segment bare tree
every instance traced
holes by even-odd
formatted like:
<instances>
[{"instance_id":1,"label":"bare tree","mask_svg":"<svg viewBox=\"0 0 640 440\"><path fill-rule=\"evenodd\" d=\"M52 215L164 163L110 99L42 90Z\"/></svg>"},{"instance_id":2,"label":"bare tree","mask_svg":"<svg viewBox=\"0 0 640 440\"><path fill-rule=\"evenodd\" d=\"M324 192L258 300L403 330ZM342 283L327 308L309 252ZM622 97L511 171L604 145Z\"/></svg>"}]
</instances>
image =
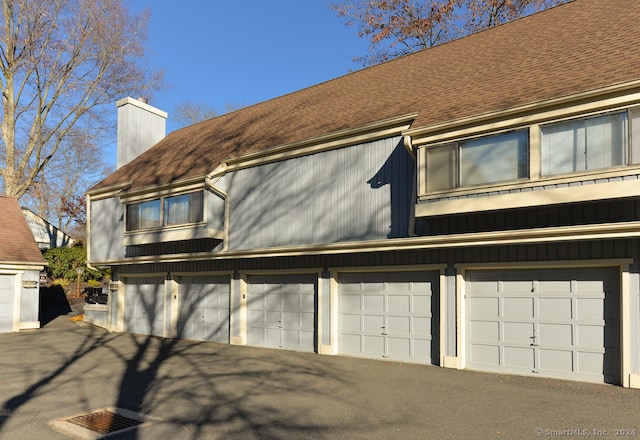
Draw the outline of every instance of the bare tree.
<instances>
[{"instance_id":1,"label":"bare tree","mask_svg":"<svg viewBox=\"0 0 640 440\"><path fill-rule=\"evenodd\" d=\"M173 112L173 119L182 127L195 124L214 117L218 116L218 112L214 109L203 103L185 102L187 101L177 104Z\"/></svg>"},{"instance_id":2,"label":"bare tree","mask_svg":"<svg viewBox=\"0 0 640 440\"><path fill-rule=\"evenodd\" d=\"M88 132L80 132L70 131L61 144L56 155L52 158L46 170L35 179L21 200L21 205L26 206L61 230L69 232L83 222L83 194L86 189L109 174L113 170L106 164L97 139Z\"/></svg>"},{"instance_id":3,"label":"bare tree","mask_svg":"<svg viewBox=\"0 0 640 440\"><path fill-rule=\"evenodd\" d=\"M369 55L353 59L364 65L371 65L439 44L464 35L501 24L531 13L564 3L571 0L345 0L331 5L340 17L344 17L348 26L357 26L359 36L370 41Z\"/></svg>"},{"instance_id":4,"label":"bare tree","mask_svg":"<svg viewBox=\"0 0 640 440\"><path fill-rule=\"evenodd\" d=\"M109 118L114 100L132 94L148 96L164 86L161 72L152 72L147 69L143 44L145 40L148 13L132 16L119 0L2 0L0 28L0 90L2 94L2 113L0 145L0 188L5 194L22 197L39 177L45 185L50 179L43 177L44 170L50 165L66 139L74 133L84 133L93 137L112 124Z\"/></svg>"}]
</instances>

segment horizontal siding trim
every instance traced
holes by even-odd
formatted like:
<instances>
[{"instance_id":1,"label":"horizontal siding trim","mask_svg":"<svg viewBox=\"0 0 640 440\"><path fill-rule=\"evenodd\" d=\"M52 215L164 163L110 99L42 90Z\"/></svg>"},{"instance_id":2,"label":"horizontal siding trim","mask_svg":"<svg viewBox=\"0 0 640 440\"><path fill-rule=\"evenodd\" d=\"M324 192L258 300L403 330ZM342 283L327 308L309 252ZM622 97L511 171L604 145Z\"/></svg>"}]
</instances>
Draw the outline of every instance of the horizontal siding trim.
<instances>
[{"instance_id":1,"label":"horizontal siding trim","mask_svg":"<svg viewBox=\"0 0 640 440\"><path fill-rule=\"evenodd\" d=\"M546 269L563 268L567 269L574 268L607 267L624 267L633 263L633 258L618 258L614 259L600 259L578 260L540 261L514 262L488 263L461 263L453 265L457 271L468 270L496 270L529 269Z\"/></svg>"},{"instance_id":2,"label":"horizontal siding trim","mask_svg":"<svg viewBox=\"0 0 640 440\"><path fill-rule=\"evenodd\" d=\"M416 217L423 217L484 211L550 205L577 202L593 201L640 196L640 185L637 179L617 181L578 186L571 186L533 191L465 198L457 200L441 201L417 204L415 210Z\"/></svg>"},{"instance_id":3,"label":"horizontal siding trim","mask_svg":"<svg viewBox=\"0 0 640 440\"><path fill-rule=\"evenodd\" d=\"M345 254L357 252L374 252L403 250L472 247L511 244L522 244L550 242L568 242L580 240L612 239L640 237L640 221L634 222L612 223L582 226L569 226L549 228L542 228L463 234L457 234L429 237L421 237L344 243L316 246L302 246L213 253L182 254L142 257L118 260L91 262L96 265L138 264L231 259L336 254Z\"/></svg>"}]
</instances>

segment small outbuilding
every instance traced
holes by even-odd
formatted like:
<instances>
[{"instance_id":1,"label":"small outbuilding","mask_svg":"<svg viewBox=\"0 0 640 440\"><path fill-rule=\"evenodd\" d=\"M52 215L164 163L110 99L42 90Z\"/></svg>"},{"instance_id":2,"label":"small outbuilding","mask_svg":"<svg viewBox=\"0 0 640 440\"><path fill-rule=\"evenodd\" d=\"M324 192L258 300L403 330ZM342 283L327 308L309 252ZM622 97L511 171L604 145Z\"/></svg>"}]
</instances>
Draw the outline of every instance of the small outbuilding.
<instances>
[{"instance_id":1,"label":"small outbuilding","mask_svg":"<svg viewBox=\"0 0 640 440\"><path fill-rule=\"evenodd\" d=\"M5 196L0 196L0 332L9 332L40 327L39 316L39 274L44 268L46 263L34 238L16 198Z\"/></svg>"}]
</instances>

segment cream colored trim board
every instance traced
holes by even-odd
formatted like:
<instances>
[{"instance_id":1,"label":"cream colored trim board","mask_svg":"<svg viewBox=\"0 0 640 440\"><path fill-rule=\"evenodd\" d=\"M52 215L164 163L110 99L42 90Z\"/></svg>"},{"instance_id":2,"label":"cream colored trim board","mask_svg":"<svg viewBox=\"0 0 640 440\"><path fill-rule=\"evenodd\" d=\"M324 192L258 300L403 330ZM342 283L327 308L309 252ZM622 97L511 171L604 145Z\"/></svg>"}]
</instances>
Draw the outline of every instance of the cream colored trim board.
<instances>
[{"instance_id":1,"label":"cream colored trim board","mask_svg":"<svg viewBox=\"0 0 640 440\"><path fill-rule=\"evenodd\" d=\"M94 190L90 190L85 193L91 196L95 200L99 200L113 197L119 194L122 190L122 189L126 188L132 184L132 182L123 182Z\"/></svg>"},{"instance_id":2,"label":"cream colored trim board","mask_svg":"<svg viewBox=\"0 0 640 440\"><path fill-rule=\"evenodd\" d=\"M613 199L640 196L640 181L634 178L633 180L619 181L557 188L487 196L464 198L454 200L418 203L415 208L416 217L423 217L486 211L549 205L578 202Z\"/></svg>"},{"instance_id":3,"label":"cream colored trim board","mask_svg":"<svg viewBox=\"0 0 640 440\"><path fill-rule=\"evenodd\" d=\"M169 184L159 186L147 187L128 192L123 192L118 195L123 203L128 203L167 196L188 193L194 191L200 190L205 188L205 176L198 176L191 178L173 182Z\"/></svg>"},{"instance_id":4,"label":"cream colored trim board","mask_svg":"<svg viewBox=\"0 0 640 440\"><path fill-rule=\"evenodd\" d=\"M204 223L189 227L182 227L175 229L168 229L143 232L135 232L125 233L122 242L123 246L147 244L186 240L209 238L218 239L222 240L225 232L213 229L207 229Z\"/></svg>"},{"instance_id":5,"label":"cream colored trim board","mask_svg":"<svg viewBox=\"0 0 640 440\"><path fill-rule=\"evenodd\" d=\"M268 163L316 153L329 150L401 134L410 127L411 122L418 114L413 113L386 120L380 121L362 126L340 131L301 141L231 158L225 161L227 166L226 172Z\"/></svg>"},{"instance_id":6,"label":"cream colored trim board","mask_svg":"<svg viewBox=\"0 0 640 440\"><path fill-rule=\"evenodd\" d=\"M625 267L633 263L633 258L620 258L616 259L600 259L578 260L563 260L553 261L543 260L537 261L515 262L479 263L458 263L453 266L458 270L479 270L522 269L536 269L561 268L620 267Z\"/></svg>"},{"instance_id":7,"label":"cream colored trim board","mask_svg":"<svg viewBox=\"0 0 640 440\"><path fill-rule=\"evenodd\" d=\"M631 321L630 298L630 288L629 263L620 265L620 343L620 352L621 360L620 365L621 385L624 387L630 387L631 345Z\"/></svg>"},{"instance_id":8,"label":"cream colored trim board","mask_svg":"<svg viewBox=\"0 0 640 440\"><path fill-rule=\"evenodd\" d=\"M329 272L342 273L356 273L399 272L428 271L440 271L441 275L447 266L446 264L424 264L422 265L408 265L396 266L392 265L378 266L363 266L341 267L329 268Z\"/></svg>"},{"instance_id":9,"label":"cream colored trim board","mask_svg":"<svg viewBox=\"0 0 640 440\"><path fill-rule=\"evenodd\" d=\"M177 254L162 256L151 256L117 260L93 261L92 264L102 266L115 265L159 263L244 258L256 258L280 256L292 256L340 254L359 252L371 252L445 248L552 242L569 242L579 240L612 239L640 237L640 221L630 222L577 226L487 232L481 233L457 234L439 236L342 243L318 246L301 246L212 253L186 254Z\"/></svg>"},{"instance_id":10,"label":"cream colored trim board","mask_svg":"<svg viewBox=\"0 0 640 440\"><path fill-rule=\"evenodd\" d=\"M445 366L447 356L445 356L446 350L446 340L447 336L446 332L448 315L447 314L446 300L447 294L447 277L445 272L446 266L444 266L440 269L439 280L439 323L439 351L440 355L439 364L441 366Z\"/></svg>"},{"instance_id":11,"label":"cream colored trim board","mask_svg":"<svg viewBox=\"0 0 640 440\"><path fill-rule=\"evenodd\" d=\"M33 264L22 262L5 262L0 263L0 273L7 274L15 274L19 272L31 270L37 270L42 271L48 265L46 262L40 263L33 263Z\"/></svg>"}]
</instances>

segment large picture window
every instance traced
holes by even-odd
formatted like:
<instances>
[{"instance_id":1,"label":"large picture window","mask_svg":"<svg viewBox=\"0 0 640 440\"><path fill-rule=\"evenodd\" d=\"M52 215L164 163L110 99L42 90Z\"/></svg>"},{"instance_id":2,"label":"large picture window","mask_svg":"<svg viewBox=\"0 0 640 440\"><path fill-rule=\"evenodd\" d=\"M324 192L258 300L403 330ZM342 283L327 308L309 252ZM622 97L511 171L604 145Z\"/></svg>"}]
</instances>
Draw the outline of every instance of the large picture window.
<instances>
[{"instance_id":1,"label":"large picture window","mask_svg":"<svg viewBox=\"0 0 640 440\"><path fill-rule=\"evenodd\" d=\"M528 130L521 130L497 135L484 137L437 147L431 148L426 151L427 191L434 191L514 180L528 177Z\"/></svg>"},{"instance_id":2,"label":"large picture window","mask_svg":"<svg viewBox=\"0 0 640 440\"><path fill-rule=\"evenodd\" d=\"M203 191L195 192L129 204L126 207L126 231L132 231L159 228L162 226L172 226L184 224L195 223L203 221Z\"/></svg>"},{"instance_id":3,"label":"large picture window","mask_svg":"<svg viewBox=\"0 0 640 440\"><path fill-rule=\"evenodd\" d=\"M592 170L624 165L628 164L628 120L627 111L593 117L567 121L541 127L542 175L550 175Z\"/></svg>"}]
</instances>

